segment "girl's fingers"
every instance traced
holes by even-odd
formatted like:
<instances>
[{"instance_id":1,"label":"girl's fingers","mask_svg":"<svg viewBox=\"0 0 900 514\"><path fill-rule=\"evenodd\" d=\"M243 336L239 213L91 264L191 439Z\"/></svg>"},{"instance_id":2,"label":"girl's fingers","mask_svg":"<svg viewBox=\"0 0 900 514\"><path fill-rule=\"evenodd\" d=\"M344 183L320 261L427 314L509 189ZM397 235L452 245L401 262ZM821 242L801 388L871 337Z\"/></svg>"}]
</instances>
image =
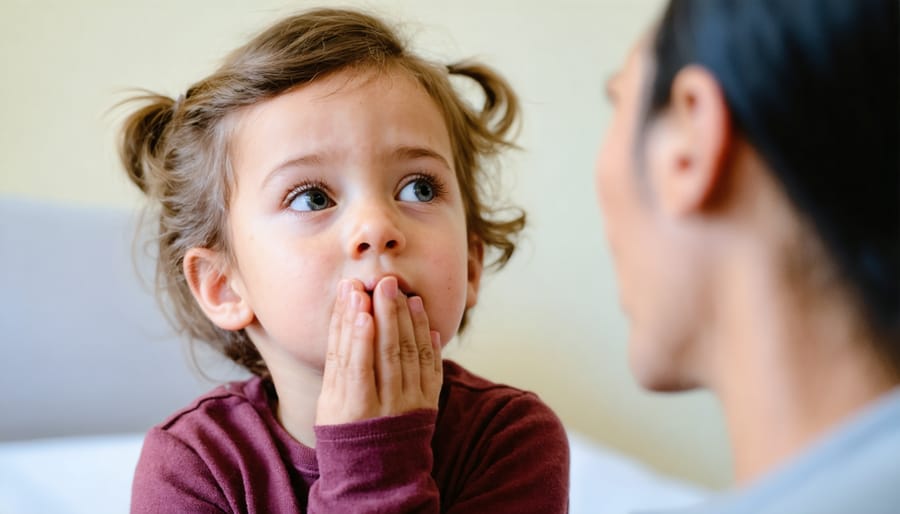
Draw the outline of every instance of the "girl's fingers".
<instances>
[{"instance_id":1,"label":"girl's fingers","mask_svg":"<svg viewBox=\"0 0 900 514\"><path fill-rule=\"evenodd\" d=\"M419 377L417 385L421 391L426 391L426 383L433 380L435 365L435 352L434 352L427 314L421 297L416 296L408 299L407 303L413 329L417 358L417 366Z\"/></svg>"},{"instance_id":2,"label":"girl's fingers","mask_svg":"<svg viewBox=\"0 0 900 514\"><path fill-rule=\"evenodd\" d=\"M347 295L348 298L341 329L342 334L339 352L341 356L342 368L348 368L360 360L358 354L361 351L371 351L370 345L357 345L360 325L360 314L370 317L370 298L357 285L351 282L350 290Z\"/></svg>"},{"instance_id":3,"label":"girl's fingers","mask_svg":"<svg viewBox=\"0 0 900 514\"><path fill-rule=\"evenodd\" d=\"M332 312L330 323L328 341L326 352L323 374L323 388L333 387L334 383L335 372L339 365L339 352L344 314L346 309L348 293L351 287L349 281L342 281L338 284L335 302Z\"/></svg>"},{"instance_id":4,"label":"girl's fingers","mask_svg":"<svg viewBox=\"0 0 900 514\"><path fill-rule=\"evenodd\" d=\"M335 423L348 422L383 415L393 415L419 408L436 408L442 382L441 347L440 335L431 329L421 296L408 298L400 291L395 277L386 277L377 284L372 298L365 294L362 284L357 281L344 281L340 285L331 320L322 395L320 399L319 418Z\"/></svg>"},{"instance_id":5,"label":"girl's fingers","mask_svg":"<svg viewBox=\"0 0 900 514\"><path fill-rule=\"evenodd\" d=\"M375 360L376 382L381 403L389 407L395 398L399 398L402 393L403 382L397 318L397 298L400 294L396 278L388 277L381 280L376 286L374 295L375 339L376 356Z\"/></svg>"},{"instance_id":6,"label":"girl's fingers","mask_svg":"<svg viewBox=\"0 0 900 514\"><path fill-rule=\"evenodd\" d=\"M343 371L342 381L344 385L345 401L349 403L350 410L361 415L369 415L376 409L378 400L374 368L374 320L366 309L361 308L354 314L352 326L347 337L348 357L347 364ZM354 295L368 297L361 293L354 291ZM359 299L359 304L362 308L363 299Z\"/></svg>"},{"instance_id":7,"label":"girl's fingers","mask_svg":"<svg viewBox=\"0 0 900 514\"><path fill-rule=\"evenodd\" d=\"M334 314L339 320L332 324L324 373L316 420L316 424L339 424L370 418L378 414L379 408L373 363L374 331L374 322L370 313L370 299L362 290L361 284L351 284L345 288L342 284Z\"/></svg>"},{"instance_id":8,"label":"girl's fingers","mask_svg":"<svg viewBox=\"0 0 900 514\"><path fill-rule=\"evenodd\" d=\"M329 329L328 341L323 372L323 382L317 408L316 424L336 424L344 421L345 391L343 373L345 358L344 352L345 342L348 333L345 329L348 312L352 311L349 294L352 290L352 285L347 281L341 281L338 286Z\"/></svg>"},{"instance_id":9,"label":"girl's fingers","mask_svg":"<svg viewBox=\"0 0 900 514\"><path fill-rule=\"evenodd\" d=\"M430 331L429 338L431 344L434 357L433 362L432 373L428 381L423 381L423 392L435 408L437 408L441 389L443 384L442 344L439 331Z\"/></svg>"},{"instance_id":10,"label":"girl's fingers","mask_svg":"<svg viewBox=\"0 0 900 514\"><path fill-rule=\"evenodd\" d=\"M432 343L435 354L434 368L434 372L442 374L443 369L442 356L442 346L443 346L440 334L438 331L431 330L430 333Z\"/></svg>"},{"instance_id":11,"label":"girl's fingers","mask_svg":"<svg viewBox=\"0 0 900 514\"><path fill-rule=\"evenodd\" d=\"M355 392L348 390L348 374L353 351L352 342L354 335L354 325L356 317L362 307L360 293L350 284L346 293L345 303L340 324L340 336L337 343L335 367L333 381L334 400L338 403L335 407L340 410L342 416L352 411L346 403Z\"/></svg>"},{"instance_id":12,"label":"girl's fingers","mask_svg":"<svg viewBox=\"0 0 900 514\"><path fill-rule=\"evenodd\" d=\"M340 323L341 336L339 340L337 351L338 355L338 361L340 368L345 368L348 364L352 348L349 341L353 334L353 328L357 313L362 311L365 307L364 303L368 299L365 294L360 292L356 283L348 280L345 293L345 303L342 317Z\"/></svg>"},{"instance_id":13,"label":"girl's fingers","mask_svg":"<svg viewBox=\"0 0 900 514\"><path fill-rule=\"evenodd\" d=\"M417 335L408 305L408 298L400 292L395 299L398 331L398 341L400 352L401 373L403 378L403 394L421 395L421 380L419 350Z\"/></svg>"}]
</instances>

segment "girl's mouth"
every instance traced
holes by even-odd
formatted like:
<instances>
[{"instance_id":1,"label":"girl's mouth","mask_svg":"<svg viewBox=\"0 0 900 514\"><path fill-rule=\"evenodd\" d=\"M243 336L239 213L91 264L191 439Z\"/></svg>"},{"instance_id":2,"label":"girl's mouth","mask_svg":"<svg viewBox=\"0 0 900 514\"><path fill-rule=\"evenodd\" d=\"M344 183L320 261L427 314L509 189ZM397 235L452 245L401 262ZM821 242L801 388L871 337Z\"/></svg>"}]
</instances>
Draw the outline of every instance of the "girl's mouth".
<instances>
[{"instance_id":1,"label":"girl's mouth","mask_svg":"<svg viewBox=\"0 0 900 514\"><path fill-rule=\"evenodd\" d=\"M399 289L400 292L408 298L414 297L415 296L419 296L414 292L409 292L402 289ZM368 289L364 292L371 298L369 299L373 298L374 294L374 289Z\"/></svg>"},{"instance_id":2,"label":"girl's mouth","mask_svg":"<svg viewBox=\"0 0 900 514\"><path fill-rule=\"evenodd\" d=\"M398 275L388 274L375 279L371 279L363 282L366 294L371 298L373 297L374 291L380 281L385 277L392 276L397 280L398 288L399 292L408 297L418 296L417 293L410 288L408 283L403 278Z\"/></svg>"}]
</instances>

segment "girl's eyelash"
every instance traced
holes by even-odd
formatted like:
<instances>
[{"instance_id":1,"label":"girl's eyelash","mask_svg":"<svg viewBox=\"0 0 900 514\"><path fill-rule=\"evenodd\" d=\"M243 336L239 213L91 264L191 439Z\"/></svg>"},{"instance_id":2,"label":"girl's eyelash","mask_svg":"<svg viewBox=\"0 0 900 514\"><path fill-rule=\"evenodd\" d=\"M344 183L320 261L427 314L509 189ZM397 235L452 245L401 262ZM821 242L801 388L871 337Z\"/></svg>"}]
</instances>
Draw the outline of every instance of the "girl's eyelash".
<instances>
[{"instance_id":1,"label":"girl's eyelash","mask_svg":"<svg viewBox=\"0 0 900 514\"><path fill-rule=\"evenodd\" d=\"M442 197L446 192L446 188L444 182L434 174L420 171L409 177L403 183L402 188L417 180L424 180L428 181L433 189L435 198Z\"/></svg>"},{"instance_id":2,"label":"girl's eyelash","mask_svg":"<svg viewBox=\"0 0 900 514\"><path fill-rule=\"evenodd\" d=\"M327 186L320 180L311 179L309 180L305 180L291 187L287 193L283 201L283 206L286 207L290 206L294 199L301 194L309 190L318 189L330 195Z\"/></svg>"},{"instance_id":3,"label":"girl's eyelash","mask_svg":"<svg viewBox=\"0 0 900 514\"><path fill-rule=\"evenodd\" d=\"M311 179L305 180L291 187L285 196L283 203L284 208L289 206L296 197L309 190L318 189L329 195L328 187L320 180ZM426 172L418 172L404 180L403 187L417 180L424 180L428 181L433 189L436 198L444 195L446 191L445 185L436 175Z\"/></svg>"}]
</instances>

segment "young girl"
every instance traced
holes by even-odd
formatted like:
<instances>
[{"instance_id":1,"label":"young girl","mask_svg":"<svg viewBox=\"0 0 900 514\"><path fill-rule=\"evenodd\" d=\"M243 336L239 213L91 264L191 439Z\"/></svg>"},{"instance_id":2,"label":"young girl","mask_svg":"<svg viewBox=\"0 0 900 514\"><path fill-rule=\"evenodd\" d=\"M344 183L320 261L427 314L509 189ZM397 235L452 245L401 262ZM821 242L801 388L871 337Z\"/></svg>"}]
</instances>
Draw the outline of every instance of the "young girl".
<instances>
[{"instance_id":1,"label":"young girl","mask_svg":"<svg viewBox=\"0 0 900 514\"><path fill-rule=\"evenodd\" d=\"M221 68L174 100L154 94L139 98L145 105L126 120L120 154L130 177L158 207L158 280L171 302L177 323L189 336L206 341L256 375L246 382L225 385L202 397L148 433L134 479L132 512L387 513L565 512L567 507L568 456L566 436L557 417L533 394L489 382L440 357L442 345L456 335L477 298L485 250L498 249L498 268L511 257L524 215L500 220L483 196L483 160L509 145L507 134L517 118L517 100L507 84L490 69L473 63L438 66L411 54L387 26L368 15L346 10L315 10L279 22L230 55ZM483 89L486 99L482 110L472 110L450 86L450 76L470 78Z\"/></svg>"}]
</instances>

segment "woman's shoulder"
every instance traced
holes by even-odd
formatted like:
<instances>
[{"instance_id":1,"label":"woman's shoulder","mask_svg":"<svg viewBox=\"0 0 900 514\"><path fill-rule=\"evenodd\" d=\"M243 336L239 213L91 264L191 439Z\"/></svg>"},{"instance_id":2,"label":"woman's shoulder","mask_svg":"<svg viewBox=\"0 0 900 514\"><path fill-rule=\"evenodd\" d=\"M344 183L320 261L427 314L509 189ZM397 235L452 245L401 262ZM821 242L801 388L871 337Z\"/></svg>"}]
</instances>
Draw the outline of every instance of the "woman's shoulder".
<instances>
[{"instance_id":1,"label":"woman's shoulder","mask_svg":"<svg viewBox=\"0 0 900 514\"><path fill-rule=\"evenodd\" d=\"M760 501L781 507L784 512L895 512L900 502L900 490L897 486L897 478L900 474L900 403L900 386L878 399L810 448L805 453L761 483L753 492Z\"/></svg>"},{"instance_id":2,"label":"woman's shoulder","mask_svg":"<svg viewBox=\"0 0 900 514\"><path fill-rule=\"evenodd\" d=\"M760 512L787 513L803 512L828 513L862 512L869 513L895 513L900 502L900 490L897 486L897 478L900 474L900 400L900 386L834 430L794 459L751 486L725 494L697 507L669 512L672 514L751 514Z\"/></svg>"}]
</instances>

